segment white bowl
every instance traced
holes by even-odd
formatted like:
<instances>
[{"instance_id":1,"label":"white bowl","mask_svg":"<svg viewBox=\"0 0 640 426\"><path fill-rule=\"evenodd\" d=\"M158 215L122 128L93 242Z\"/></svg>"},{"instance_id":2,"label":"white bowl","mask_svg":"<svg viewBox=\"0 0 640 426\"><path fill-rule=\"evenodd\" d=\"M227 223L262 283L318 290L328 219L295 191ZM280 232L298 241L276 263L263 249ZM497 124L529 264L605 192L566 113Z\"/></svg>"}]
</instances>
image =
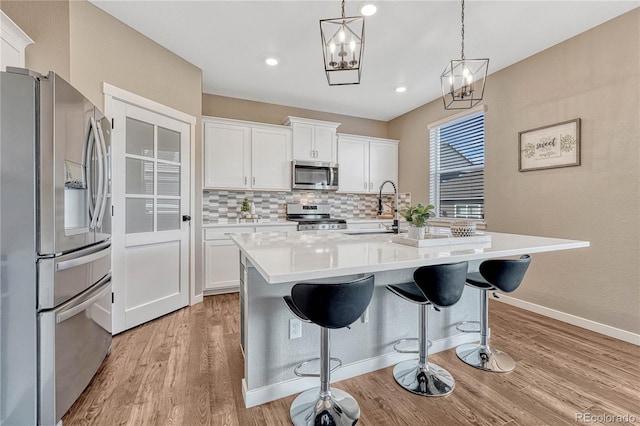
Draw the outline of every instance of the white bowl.
<instances>
[{"instance_id":1,"label":"white bowl","mask_svg":"<svg viewBox=\"0 0 640 426\"><path fill-rule=\"evenodd\" d=\"M476 226L475 222L462 221L458 222L455 222L450 225L450 232L453 237L468 237L474 235L476 231Z\"/></svg>"}]
</instances>

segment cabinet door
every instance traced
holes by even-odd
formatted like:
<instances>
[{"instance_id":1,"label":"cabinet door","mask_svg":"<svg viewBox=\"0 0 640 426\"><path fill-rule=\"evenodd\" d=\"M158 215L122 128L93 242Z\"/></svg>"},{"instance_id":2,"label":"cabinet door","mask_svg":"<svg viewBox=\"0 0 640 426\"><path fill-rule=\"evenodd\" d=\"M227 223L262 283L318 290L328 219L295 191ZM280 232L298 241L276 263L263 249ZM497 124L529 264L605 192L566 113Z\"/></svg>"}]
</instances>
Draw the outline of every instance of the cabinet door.
<instances>
[{"instance_id":1,"label":"cabinet door","mask_svg":"<svg viewBox=\"0 0 640 426\"><path fill-rule=\"evenodd\" d=\"M398 186L398 145L393 143L387 143L383 142L371 141L369 145L369 178L372 185L371 192L378 192L381 184L386 180L391 180ZM387 183L384 188L383 193L393 193L393 187Z\"/></svg>"},{"instance_id":2,"label":"cabinet door","mask_svg":"<svg viewBox=\"0 0 640 426\"><path fill-rule=\"evenodd\" d=\"M205 286L204 290L216 290L227 289L231 291L236 290L239 286L240 276L239 251L236 245L229 240L220 240L218 241L205 241Z\"/></svg>"},{"instance_id":3,"label":"cabinet door","mask_svg":"<svg viewBox=\"0 0 640 426\"><path fill-rule=\"evenodd\" d=\"M269 129L253 128L251 145L252 155L252 189L275 190L280 190L289 191L291 187L291 131L288 129Z\"/></svg>"},{"instance_id":4,"label":"cabinet door","mask_svg":"<svg viewBox=\"0 0 640 426\"><path fill-rule=\"evenodd\" d=\"M334 127L315 126L314 133L315 157L315 161L332 162L336 162L337 157L336 138L336 131Z\"/></svg>"},{"instance_id":5,"label":"cabinet door","mask_svg":"<svg viewBox=\"0 0 640 426\"><path fill-rule=\"evenodd\" d=\"M249 188L251 173L251 131L250 127L204 122L204 188L233 188L244 189Z\"/></svg>"},{"instance_id":6,"label":"cabinet door","mask_svg":"<svg viewBox=\"0 0 640 426\"><path fill-rule=\"evenodd\" d=\"M307 161L315 161L314 134L314 126L309 124L301 123L292 123L293 139L293 159Z\"/></svg>"},{"instance_id":7,"label":"cabinet door","mask_svg":"<svg viewBox=\"0 0 640 426\"><path fill-rule=\"evenodd\" d=\"M369 142L365 140L352 138L347 138L341 137L338 143L339 183L339 192L362 193L369 192L370 185L369 178Z\"/></svg>"}]
</instances>

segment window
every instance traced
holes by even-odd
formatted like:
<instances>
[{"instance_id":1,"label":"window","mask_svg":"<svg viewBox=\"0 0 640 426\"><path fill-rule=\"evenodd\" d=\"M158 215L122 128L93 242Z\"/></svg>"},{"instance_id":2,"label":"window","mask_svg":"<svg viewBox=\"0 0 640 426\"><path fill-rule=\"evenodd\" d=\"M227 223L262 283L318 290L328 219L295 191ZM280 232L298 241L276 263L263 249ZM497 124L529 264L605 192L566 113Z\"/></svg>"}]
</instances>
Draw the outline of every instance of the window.
<instances>
[{"instance_id":1,"label":"window","mask_svg":"<svg viewBox=\"0 0 640 426\"><path fill-rule=\"evenodd\" d=\"M445 218L484 219L484 109L475 112L434 124L429 126L430 136L430 203L434 205L437 217Z\"/></svg>"}]
</instances>

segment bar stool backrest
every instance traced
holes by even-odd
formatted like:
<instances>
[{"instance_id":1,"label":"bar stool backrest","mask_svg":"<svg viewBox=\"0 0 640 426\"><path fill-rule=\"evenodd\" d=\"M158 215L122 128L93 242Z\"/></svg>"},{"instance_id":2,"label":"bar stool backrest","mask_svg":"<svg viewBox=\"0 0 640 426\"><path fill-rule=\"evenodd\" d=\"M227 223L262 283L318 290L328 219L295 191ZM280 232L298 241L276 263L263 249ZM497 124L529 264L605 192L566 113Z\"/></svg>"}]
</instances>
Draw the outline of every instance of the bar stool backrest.
<instances>
[{"instance_id":1,"label":"bar stool backrest","mask_svg":"<svg viewBox=\"0 0 640 426\"><path fill-rule=\"evenodd\" d=\"M457 303L461 296L465 285L468 266L468 262L465 261L452 264L446 264L419 267L414 273L414 281L418 286L428 300L433 304L439 307L447 307Z\"/></svg>"},{"instance_id":2,"label":"bar stool backrest","mask_svg":"<svg viewBox=\"0 0 640 426\"><path fill-rule=\"evenodd\" d=\"M483 278L492 285L503 292L508 293L515 291L520 285L531 262L530 255L524 255L517 259L500 259L486 260L480 264L479 271Z\"/></svg>"},{"instance_id":3,"label":"bar stool backrest","mask_svg":"<svg viewBox=\"0 0 640 426\"><path fill-rule=\"evenodd\" d=\"M296 307L312 322L322 327L333 329L343 328L353 323L364 313L372 298L374 287L374 275L353 281L340 283L299 283L293 286L291 296Z\"/></svg>"}]
</instances>

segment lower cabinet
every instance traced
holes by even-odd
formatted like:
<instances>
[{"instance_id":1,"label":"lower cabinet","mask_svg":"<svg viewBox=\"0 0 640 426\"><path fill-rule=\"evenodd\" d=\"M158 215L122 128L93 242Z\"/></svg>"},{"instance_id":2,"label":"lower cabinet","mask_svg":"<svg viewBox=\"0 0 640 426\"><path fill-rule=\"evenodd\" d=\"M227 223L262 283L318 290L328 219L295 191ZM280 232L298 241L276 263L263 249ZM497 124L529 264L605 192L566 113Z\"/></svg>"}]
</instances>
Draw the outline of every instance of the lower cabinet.
<instances>
[{"instance_id":1,"label":"lower cabinet","mask_svg":"<svg viewBox=\"0 0 640 426\"><path fill-rule=\"evenodd\" d=\"M222 239L224 240L205 241L204 245L205 267L205 282L204 291L211 293L219 293L237 291L239 288L239 251L236 245L229 239Z\"/></svg>"},{"instance_id":2,"label":"lower cabinet","mask_svg":"<svg viewBox=\"0 0 640 426\"><path fill-rule=\"evenodd\" d=\"M240 253L234 242L230 239L229 234L239 233L268 232L296 232L296 225L270 224L265 225L210 228L204 229L204 294L208 295L235 292L240 290Z\"/></svg>"}]
</instances>

